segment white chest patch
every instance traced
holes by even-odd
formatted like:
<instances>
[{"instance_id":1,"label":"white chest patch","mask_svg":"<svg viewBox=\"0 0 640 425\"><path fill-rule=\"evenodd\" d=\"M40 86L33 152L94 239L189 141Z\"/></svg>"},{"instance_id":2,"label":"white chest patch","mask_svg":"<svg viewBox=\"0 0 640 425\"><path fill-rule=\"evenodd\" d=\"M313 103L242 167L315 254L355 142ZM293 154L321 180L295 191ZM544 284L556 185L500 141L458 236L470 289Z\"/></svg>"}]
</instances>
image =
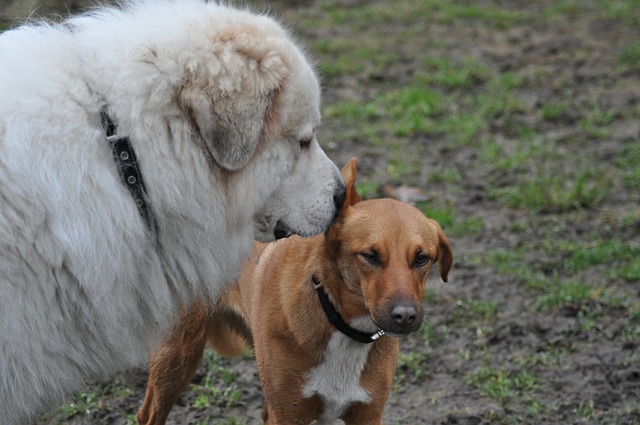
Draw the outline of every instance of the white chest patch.
<instances>
[{"instance_id":1,"label":"white chest patch","mask_svg":"<svg viewBox=\"0 0 640 425\"><path fill-rule=\"evenodd\" d=\"M324 411L322 417L313 423L317 425L331 424L342 415L348 406L356 402L371 402L371 396L360 385L360 377L367 359L371 344L363 344L353 340L336 330L332 335L325 350L323 361L309 372L306 383L303 389L303 396L307 398L317 395L321 397L324 403ZM365 317L354 320L351 324L360 329L367 328L372 325L371 320Z\"/></svg>"}]
</instances>

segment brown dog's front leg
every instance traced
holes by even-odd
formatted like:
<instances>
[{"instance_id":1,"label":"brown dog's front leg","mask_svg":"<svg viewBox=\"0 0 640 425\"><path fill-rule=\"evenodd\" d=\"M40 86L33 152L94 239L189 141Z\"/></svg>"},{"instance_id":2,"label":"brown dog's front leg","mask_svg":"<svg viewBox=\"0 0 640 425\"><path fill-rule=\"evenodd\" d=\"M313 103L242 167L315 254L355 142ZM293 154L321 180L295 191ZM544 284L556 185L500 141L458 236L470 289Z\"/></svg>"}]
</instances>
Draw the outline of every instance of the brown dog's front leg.
<instances>
[{"instance_id":1,"label":"brown dog's front leg","mask_svg":"<svg viewBox=\"0 0 640 425\"><path fill-rule=\"evenodd\" d=\"M208 320L211 310L209 303L195 303L187 311L182 311L178 325L159 350L151 355L147 388L144 402L137 415L138 425L160 425L164 424L171 409L178 399L182 391L192 378L202 358L206 341Z\"/></svg>"}]
</instances>

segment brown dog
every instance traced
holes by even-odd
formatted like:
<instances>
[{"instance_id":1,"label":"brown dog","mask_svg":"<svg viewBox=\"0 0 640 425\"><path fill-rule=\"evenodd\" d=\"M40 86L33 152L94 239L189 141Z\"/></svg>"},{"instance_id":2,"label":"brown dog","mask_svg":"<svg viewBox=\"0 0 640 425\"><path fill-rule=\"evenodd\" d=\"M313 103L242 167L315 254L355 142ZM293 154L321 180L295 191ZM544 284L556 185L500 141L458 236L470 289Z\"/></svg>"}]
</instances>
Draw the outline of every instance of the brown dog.
<instances>
[{"instance_id":1,"label":"brown dog","mask_svg":"<svg viewBox=\"0 0 640 425\"><path fill-rule=\"evenodd\" d=\"M361 201L355 190L356 162L353 158L342 171L347 188L346 200L337 221L327 234L307 239L292 237L269 245L255 244L251 259L245 264L237 285L221 298L213 314L211 305L204 303L191 306L184 314L174 333L151 359L147 395L138 416L139 424L162 424L201 360L207 337L215 350L224 355L242 354L245 340L254 348L266 401L263 417L267 424L324 424L340 418L347 424L381 424L382 412L390 391L399 349L398 339L388 334L403 335L419 330L423 315L422 302L427 276L434 263L439 262L440 276L446 283L453 257L451 248L439 225L408 204L388 199Z\"/></svg>"}]
</instances>

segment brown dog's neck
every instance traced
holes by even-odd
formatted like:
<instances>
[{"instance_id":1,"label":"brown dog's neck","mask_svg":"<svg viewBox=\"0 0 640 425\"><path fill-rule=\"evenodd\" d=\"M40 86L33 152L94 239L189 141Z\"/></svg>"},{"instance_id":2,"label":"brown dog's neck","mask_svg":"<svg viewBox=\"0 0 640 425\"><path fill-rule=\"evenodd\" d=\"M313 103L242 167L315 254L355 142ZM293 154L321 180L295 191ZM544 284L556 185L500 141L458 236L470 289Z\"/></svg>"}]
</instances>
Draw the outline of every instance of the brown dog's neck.
<instances>
[{"instance_id":1,"label":"brown dog's neck","mask_svg":"<svg viewBox=\"0 0 640 425\"><path fill-rule=\"evenodd\" d=\"M354 318L370 315L361 292L356 292L346 284L345 278L343 276L336 261L325 257L323 260L325 264L320 264L318 268L321 271L314 273L321 282L331 302L347 323Z\"/></svg>"},{"instance_id":2,"label":"brown dog's neck","mask_svg":"<svg viewBox=\"0 0 640 425\"><path fill-rule=\"evenodd\" d=\"M311 282L316 292L319 300L327 319L338 331L352 339L361 343L366 344L371 343L377 340L386 333L385 331L380 329L373 330L372 332L365 332L355 328L348 324L330 300L321 281L315 275L311 277Z\"/></svg>"}]
</instances>

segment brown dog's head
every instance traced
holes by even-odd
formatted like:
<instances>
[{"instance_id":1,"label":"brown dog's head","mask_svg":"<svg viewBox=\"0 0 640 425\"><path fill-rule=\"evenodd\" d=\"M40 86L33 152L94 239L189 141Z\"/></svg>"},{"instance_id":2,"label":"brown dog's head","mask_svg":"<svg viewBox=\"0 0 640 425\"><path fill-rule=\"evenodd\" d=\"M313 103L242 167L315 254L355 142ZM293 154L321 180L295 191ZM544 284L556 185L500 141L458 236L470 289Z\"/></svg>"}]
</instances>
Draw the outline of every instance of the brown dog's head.
<instances>
[{"instance_id":1,"label":"brown dog's head","mask_svg":"<svg viewBox=\"0 0 640 425\"><path fill-rule=\"evenodd\" d=\"M405 334L416 331L422 323L423 311L422 304L427 276L434 264L438 262L441 279L446 282L453 259L452 249L439 224L411 205L393 199L380 199L361 201L355 189L356 163L353 158L341 172L347 188L346 200L336 223L327 233L327 240L330 251L348 291L361 296L372 319L379 327L390 333Z\"/></svg>"}]
</instances>

